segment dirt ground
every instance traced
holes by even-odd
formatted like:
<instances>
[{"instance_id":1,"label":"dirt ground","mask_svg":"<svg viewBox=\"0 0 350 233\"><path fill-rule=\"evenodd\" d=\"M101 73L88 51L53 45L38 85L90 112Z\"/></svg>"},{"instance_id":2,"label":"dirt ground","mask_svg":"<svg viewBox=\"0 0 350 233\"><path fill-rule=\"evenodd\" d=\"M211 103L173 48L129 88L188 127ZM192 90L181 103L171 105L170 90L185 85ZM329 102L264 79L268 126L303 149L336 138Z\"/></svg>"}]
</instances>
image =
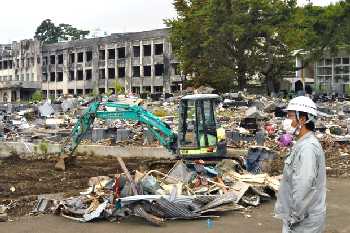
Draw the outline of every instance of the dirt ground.
<instances>
[{"instance_id":1,"label":"dirt ground","mask_svg":"<svg viewBox=\"0 0 350 233\"><path fill-rule=\"evenodd\" d=\"M116 158L110 157L105 158L88 156L79 156L77 162L77 166L71 167L64 172L54 170L55 159L27 160L16 157L0 160L0 204L7 204L14 200L16 201L16 208L11 209L8 213L10 217L22 216L28 214L32 209L37 199L37 195L44 194L63 193L67 196L71 196L88 187L88 181L90 177L116 174L121 172L120 166ZM166 171L171 167L174 162L170 160L166 163L150 159L145 158L131 159L124 160L128 169L133 170L137 169L139 170L152 169L156 167ZM10 190L14 187L14 191Z\"/></svg>"},{"instance_id":2,"label":"dirt ground","mask_svg":"<svg viewBox=\"0 0 350 233\"><path fill-rule=\"evenodd\" d=\"M207 223L207 219L186 221L168 221L165 226L159 227L151 226L142 219L130 218L120 223L101 222L83 223L79 223L57 216L50 215L34 217L22 217L12 222L0 223L0 233L10 232L13 233L65 233L69 232L82 233L88 232L93 233L101 232L106 233L160 233L189 232L193 233L200 232L213 232L218 233L222 232L253 233L261 232L268 233L277 233L281 232L281 222L273 217L273 200L257 208L255 208L249 213L250 217L245 213L235 212L227 213L214 221L213 227L209 229ZM327 217L327 229L326 233L350 233L350 228L349 220L350 212L350 198L349 194L350 186L350 179L331 178L328 180Z\"/></svg>"}]
</instances>

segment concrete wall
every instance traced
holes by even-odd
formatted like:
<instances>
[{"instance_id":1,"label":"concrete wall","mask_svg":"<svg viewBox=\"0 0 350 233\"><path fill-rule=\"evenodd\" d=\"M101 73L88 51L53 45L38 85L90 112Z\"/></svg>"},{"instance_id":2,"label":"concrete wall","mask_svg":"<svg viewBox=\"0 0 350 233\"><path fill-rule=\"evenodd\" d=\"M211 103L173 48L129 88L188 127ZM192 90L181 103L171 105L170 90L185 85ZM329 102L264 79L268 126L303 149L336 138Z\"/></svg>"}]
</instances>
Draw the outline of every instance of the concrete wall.
<instances>
[{"instance_id":1,"label":"concrete wall","mask_svg":"<svg viewBox=\"0 0 350 233\"><path fill-rule=\"evenodd\" d=\"M76 152L81 153L92 154L98 156L109 156L132 157L139 157L162 158L175 158L172 154L162 147L124 147L114 146L92 145L81 145L77 148ZM13 150L19 155L34 156L34 151L37 151L37 154L42 154L39 148L38 144L27 143L21 142L0 142L0 158L9 156ZM58 144L48 144L48 154L58 154L61 150L62 146ZM34 148L37 147L37 149Z\"/></svg>"}]
</instances>

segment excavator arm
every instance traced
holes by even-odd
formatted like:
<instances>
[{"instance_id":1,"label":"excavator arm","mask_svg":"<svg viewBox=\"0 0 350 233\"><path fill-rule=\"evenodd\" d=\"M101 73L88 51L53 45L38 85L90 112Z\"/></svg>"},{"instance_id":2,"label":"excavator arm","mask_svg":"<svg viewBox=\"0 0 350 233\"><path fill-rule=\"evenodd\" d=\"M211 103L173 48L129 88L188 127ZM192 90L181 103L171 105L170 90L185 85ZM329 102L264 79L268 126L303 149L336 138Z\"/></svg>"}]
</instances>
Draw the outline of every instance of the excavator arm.
<instances>
[{"instance_id":1,"label":"excavator arm","mask_svg":"<svg viewBox=\"0 0 350 233\"><path fill-rule=\"evenodd\" d=\"M177 141L177 135L172 131L168 125L163 122L156 116L150 112L141 107L136 105L122 104L110 102L103 103L97 102L92 102L89 106L84 112L82 116L78 120L75 125L72 131L71 144L69 150L71 155L73 153L83 138L86 133L90 128L96 118L103 119L103 120L114 119L137 121L145 124L159 142L167 149L173 153L176 153L177 147L176 143Z\"/></svg>"}]
</instances>

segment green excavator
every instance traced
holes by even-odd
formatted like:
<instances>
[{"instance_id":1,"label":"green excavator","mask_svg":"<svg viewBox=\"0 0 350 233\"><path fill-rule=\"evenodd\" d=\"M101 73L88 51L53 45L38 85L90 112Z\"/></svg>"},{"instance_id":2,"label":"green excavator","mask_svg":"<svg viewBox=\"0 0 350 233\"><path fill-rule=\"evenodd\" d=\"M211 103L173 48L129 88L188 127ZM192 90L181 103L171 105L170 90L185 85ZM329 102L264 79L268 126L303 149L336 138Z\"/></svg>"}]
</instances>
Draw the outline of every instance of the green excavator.
<instances>
[{"instance_id":1,"label":"green excavator","mask_svg":"<svg viewBox=\"0 0 350 233\"><path fill-rule=\"evenodd\" d=\"M223 129L219 130L215 116L215 106L221 98L215 94L197 94L193 95L188 95L181 98L179 108L179 116L178 133L173 132L169 126L159 118L152 113L146 110L141 106L135 105L123 104L115 102L105 102L93 101L79 118L72 130L71 137L71 142L67 149L69 154L68 158L72 158L75 150L84 137L85 134L90 130L93 123L96 118L107 120L114 119L129 120L139 122L145 124L159 142L163 146L171 152L178 158L187 160L192 159L217 160L225 157L226 153L226 142Z\"/></svg>"}]
</instances>

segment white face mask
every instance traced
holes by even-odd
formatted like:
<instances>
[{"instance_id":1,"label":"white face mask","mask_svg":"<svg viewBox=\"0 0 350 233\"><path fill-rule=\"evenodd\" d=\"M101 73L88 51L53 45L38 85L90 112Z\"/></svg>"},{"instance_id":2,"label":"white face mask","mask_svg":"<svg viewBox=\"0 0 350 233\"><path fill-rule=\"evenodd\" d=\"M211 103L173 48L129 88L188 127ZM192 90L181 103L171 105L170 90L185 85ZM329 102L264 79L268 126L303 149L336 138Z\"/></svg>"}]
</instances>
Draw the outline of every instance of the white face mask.
<instances>
[{"instance_id":1,"label":"white face mask","mask_svg":"<svg viewBox=\"0 0 350 233\"><path fill-rule=\"evenodd\" d=\"M292 126L292 122L293 120L286 118L288 119L284 119L282 122L282 127L285 132L286 130L286 133L293 135L296 133L297 130L298 129Z\"/></svg>"}]
</instances>

